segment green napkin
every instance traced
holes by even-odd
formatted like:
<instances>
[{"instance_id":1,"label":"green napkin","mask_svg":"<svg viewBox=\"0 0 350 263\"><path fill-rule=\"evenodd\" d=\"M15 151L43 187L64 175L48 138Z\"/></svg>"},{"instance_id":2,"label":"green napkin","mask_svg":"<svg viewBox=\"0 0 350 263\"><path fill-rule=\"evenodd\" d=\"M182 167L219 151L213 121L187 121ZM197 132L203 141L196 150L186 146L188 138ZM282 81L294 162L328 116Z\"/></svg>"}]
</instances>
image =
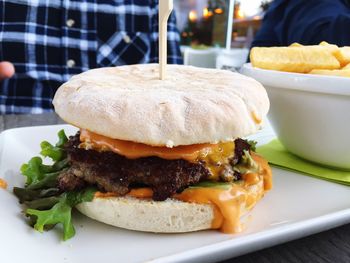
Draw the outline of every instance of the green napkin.
<instances>
[{"instance_id":1,"label":"green napkin","mask_svg":"<svg viewBox=\"0 0 350 263\"><path fill-rule=\"evenodd\" d=\"M280 167L281 168L300 172L317 178L326 180L350 186L350 171L337 170L319 165L302 159L287 151L281 143L277 140L274 140L269 143L265 145L258 147L257 150L258 153L263 156L272 164Z\"/></svg>"}]
</instances>

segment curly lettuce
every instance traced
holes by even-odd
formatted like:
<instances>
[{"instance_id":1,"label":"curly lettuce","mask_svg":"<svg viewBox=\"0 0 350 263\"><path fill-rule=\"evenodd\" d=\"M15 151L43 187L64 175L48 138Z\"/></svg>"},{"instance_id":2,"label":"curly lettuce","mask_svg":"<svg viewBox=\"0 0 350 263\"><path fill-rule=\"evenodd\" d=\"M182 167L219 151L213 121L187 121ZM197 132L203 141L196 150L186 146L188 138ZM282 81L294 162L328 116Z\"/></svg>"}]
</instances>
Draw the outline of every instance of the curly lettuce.
<instances>
[{"instance_id":1,"label":"curly lettuce","mask_svg":"<svg viewBox=\"0 0 350 263\"><path fill-rule=\"evenodd\" d=\"M45 140L40 144L41 148L41 155L52 160L53 164L49 165L44 164L42 157L37 156L30 159L28 163L22 165L21 172L26 178L26 183L24 188L15 187L13 190L20 202L26 206L25 214L30 218L30 223L39 233L52 228L58 224L62 224L63 228L63 240L67 240L71 238L75 235L75 230L72 221L72 208L82 202L88 202L92 200L96 191L94 188L88 188L81 191L63 192L58 188L58 176L67 168L69 164L67 159L67 155L64 149L64 144L69 140L62 129L58 134L58 141L54 146Z\"/></svg>"},{"instance_id":2,"label":"curly lettuce","mask_svg":"<svg viewBox=\"0 0 350 263\"><path fill-rule=\"evenodd\" d=\"M247 141L250 146L250 150L253 150L251 151L256 152L256 147L258 143L257 141L251 140L247 140Z\"/></svg>"},{"instance_id":3,"label":"curly lettuce","mask_svg":"<svg viewBox=\"0 0 350 263\"><path fill-rule=\"evenodd\" d=\"M59 223L63 225L63 240L67 240L71 238L75 235L75 230L73 225L71 216L72 208L78 204L84 202L88 202L92 200L96 191L94 188L88 188L84 190L79 192L70 192L64 193L56 200L57 202L51 208L47 210L43 210L33 209L30 208L26 210L26 214L32 216L36 216L36 221L33 227L38 231L43 233L45 226L55 225Z\"/></svg>"}]
</instances>

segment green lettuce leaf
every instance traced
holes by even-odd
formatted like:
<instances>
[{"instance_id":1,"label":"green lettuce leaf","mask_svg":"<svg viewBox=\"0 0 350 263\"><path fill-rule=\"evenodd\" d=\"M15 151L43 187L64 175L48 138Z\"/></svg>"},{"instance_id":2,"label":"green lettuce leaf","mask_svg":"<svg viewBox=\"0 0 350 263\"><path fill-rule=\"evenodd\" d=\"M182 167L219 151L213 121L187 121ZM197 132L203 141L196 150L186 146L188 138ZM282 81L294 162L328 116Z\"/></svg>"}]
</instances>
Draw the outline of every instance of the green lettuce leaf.
<instances>
[{"instance_id":1,"label":"green lettuce leaf","mask_svg":"<svg viewBox=\"0 0 350 263\"><path fill-rule=\"evenodd\" d=\"M55 146L60 148L64 148L62 147L64 146L67 141L68 143L68 137L66 135L64 130L63 129L59 131L58 134L59 141L57 142Z\"/></svg>"},{"instance_id":2,"label":"green lettuce leaf","mask_svg":"<svg viewBox=\"0 0 350 263\"><path fill-rule=\"evenodd\" d=\"M256 152L257 141L251 140L247 140L248 144L250 145L250 149L254 152Z\"/></svg>"},{"instance_id":3,"label":"green lettuce leaf","mask_svg":"<svg viewBox=\"0 0 350 263\"><path fill-rule=\"evenodd\" d=\"M97 190L93 187L89 187L81 191L68 192L67 195L67 203L71 206L73 207L80 203L84 202L88 202L92 201Z\"/></svg>"},{"instance_id":4,"label":"green lettuce leaf","mask_svg":"<svg viewBox=\"0 0 350 263\"><path fill-rule=\"evenodd\" d=\"M217 182L213 181L205 181L201 182L189 187L190 188L219 188L227 190L232 186L232 183Z\"/></svg>"},{"instance_id":5,"label":"green lettuce leaf","mask_svg":"<svg viewBox=\"0 0 350 263\"><path fill-rule=\"evenodd\" d=\"M63 129L58 132L59 141L58 141L55 146L46 141L44 141L40 144L41 148L41 152L40 153L42 156L51 158L54 161L60 161L66 157L66 154L63 148L64 144L68 141L68 139Z\"/></svg>"},{"instance_id":6,"label":"green lettuce leaf","mask_svg":"<svg viewBox=\"0 0 350 263\"><path fill-rule=\"evenodd\" d=\"M48 188L36 190L32 190L27 188L24 188L14 187L13 191L15 195L16 195L20 202L21 203L38 199L45 198L51 196L59 195L60 194L60 190L57 188Z\"/></svg>"},{"instance_id":7,"label":"green lettuce leaf","mask_svg":"<svg viewBox=\"0 0 350 263\"><path fill-rule=\"evenodd\" d=\"M44 174L44 177L39 181L31 184L26 187L27 189L32 190L42 189L46 188L55 187L57 184L57 179L61 171L57 171L59 172L52 173L48 173Z\"/></svg>"},{"instance_id":8,"label":"green lettuce leaf","mask_svg":"<svg viewBox=\"0 0 350 263\"><path fill-rule=\"evenodd\" d=\"M43 164L43 159L37 156L32 158L28 163L22 165L20 170L23 175L26 176L26 185L31 186L29 185L35 184L46 178L46 174L58 172L60 171L68 165L68 162L66 158L66 154L63 148L64 144L66 143L68 139L63 129L58 134L58 141L55 146L51 145L49 142L45 141L41 143L41 154L42 156L51 158L55 163L52 165L47 165Z\"/></svg>"},{"instance_id":9,"label":"green lettuce leaf","mask_svg":"<svg viewBox=\"0 0 350 263\"><path fill-rule=\"evenodd\" d=\"M71 213L72 207L66 203L66 197L61 197L63 198L50 209L42 211L33 209L27 209L25 214L36 216L36 221L34 227L38 232L43 232L46 225L55 225L59 223L63 223L63 240L67 240L75 235L75 230L71 220Z\"/></svg>"},{"instance_id":10,"label":"green lettuce leaf","mask_svg":"<svg viewBox=\"0 0 350 263\"><path fill-rule=\"evenodd\" d=\"M43 179L46 172L48 172L48 167L42 163L42 158L40 157L33 157L27 164L23 164L20 169L21 173L27 178L26 183L27 185L31 185L32 183L36 183Z\"/></svg>"},{"instance_id":11,"label":"green lettuce leaf","mask_svg":"<svg viewBox=\"0 0 350 263\"><path fill-rule=\"evenodd\" d=\"M52 177L56 177L57 179L57 173L61 171L68 166L68 160L66 159L61 160L56 162L52 165L47 165L43 164L43 161L41 157L34 157L27 163L22 165L20 169L21 173L26 177L26 184L27 186L31 186L32 184L36 184L42 181L42 179L46 181L40 184L44 184L50 180L46 177L49 177L52 179Z\"/></svg>"},{"instance_id":12,"label":"green lettuce leaf","mask_svg":"<svg viewBox=\"0 0 350 263\"><path fill-rule=\"evenodd\" d=\"M24 204L29 208L27 209L44 210L48 210L52 208L52 207L60 201L60 197L59 195L57 196L53 196L37 199L30 201L25 201ZM33 223L32 225L34 225Z\"/></svg>"},{"instance_id":13,"label":"green lettuce leaf","mask_svg":"<svg viewBox=\"0 0 350 263\"><path fill-rule=\"evenodd\" d=\"M75 230L73 225L72 220L71 212L73 207L82 202L89 202L93 200L94 194L97 190L93 188L88 188L83 191L77 192L69 192L62 194L58 201L51 209L45 210L27 209L26 212L27 215L36 216L36 221L34 227L38 232L43 232L46 226L49 226L59 224L63 224L63 241L72 238L75 234Z\"/></svg>"},{"instance_id":14,"label":"green lettuce leaf","mask_svg":"<svg viewBox=\"0 0 350 263\"><path fill-rule=\"evenodd\" d=\"M259 173L260 169L260 167L254 160L251 156L249 152L249 151L244 150L244 155L243 153L242 160L238 164L233 167L234 170L242 174L251 173Z\"/></svg>"},{"instance_id":15,"label":"green lettuce leaf","mask_svg":"<svg viewBox=\"0 0 350 263\"><path fill-rule=\"evenodd\" d=\"M54 161L58 161L63 159L65 154L63 150L61 148L54 146L48 142L47 141L43 141L40 145L41 146L41 150L40 154L45 157L49 157L50 158Z\"/></svg>"}]
</instances>

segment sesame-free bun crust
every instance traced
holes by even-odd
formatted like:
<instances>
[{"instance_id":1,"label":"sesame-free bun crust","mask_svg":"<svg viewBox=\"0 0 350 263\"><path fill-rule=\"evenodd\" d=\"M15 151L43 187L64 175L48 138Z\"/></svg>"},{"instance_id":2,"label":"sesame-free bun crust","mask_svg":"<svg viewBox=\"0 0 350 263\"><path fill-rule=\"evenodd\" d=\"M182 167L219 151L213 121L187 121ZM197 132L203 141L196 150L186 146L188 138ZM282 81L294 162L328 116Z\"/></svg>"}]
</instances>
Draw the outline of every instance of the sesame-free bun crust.
<instances>
[{"instance_id":1,"label":"sesame-free bun crust","mask_svg":"<svg viewBox=\"0 0 350 263\"><path fill-rule=\"evenodd\" d=\"M155 201L147 199L139 199L131 197L109 197L107 198L96 198L91 202L87 202L77 205L77 208L80 212L93 219L113 226L127 229L147 232L162 233L176 233L191 232L200 230L211 229L214 213L213 205L209 204L201 204L189 203L171 199L164 201ZM263 180L261 179L257 184L247 187L247 195L246 202L242 202L239 209L241 221L245 214L262 198L264 191Z\"/></svg>"},{"instance_id":2,"label":"sesame-free bun crust","mask_svg":"<svg viewBox=\"0 0 350 263\"><path fill-rule=\"evenodd\" d=\"M158 64L138 65L93 69L73 77L59 88L55 95L53 102L57 114L65 121L76 126L111 138L142 143L155 146L165 146L169 147L205 143L216 143L220 141L228 141L255 133L263 125L259 120L267 114L269 107L269 102L266 91L261 84L251 78L228 71L198 68L189 66L167 65L167 79L159 81Z\"/></svg>"}]
</instances>

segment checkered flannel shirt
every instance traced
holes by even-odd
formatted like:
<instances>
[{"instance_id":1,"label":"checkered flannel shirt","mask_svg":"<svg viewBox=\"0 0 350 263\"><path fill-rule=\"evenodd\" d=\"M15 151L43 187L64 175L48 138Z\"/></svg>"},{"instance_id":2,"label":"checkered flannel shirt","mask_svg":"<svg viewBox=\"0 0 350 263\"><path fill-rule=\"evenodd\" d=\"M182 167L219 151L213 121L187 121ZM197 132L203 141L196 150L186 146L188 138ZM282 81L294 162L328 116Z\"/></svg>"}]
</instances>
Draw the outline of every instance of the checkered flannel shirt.
<instances>
[{"instance_id":1,"label":"checkered flannel shirt","mask_svg":"<svg viewBox=\"0 0 350 263\"><path fill-rule=\"evenodd\" d=\"M92 68L133 64L158 62L158 0L14 0L0 0L0 61L10 61L15 65L16 73L14 77L0 82L0 113L40 113L52 110L52 99L58 87L72 76ZM169 18L168 31L168 63L178 64L182 63L179 45L179 36L176 26L175 16L173 15Z\"/></svg>"}]
</instances>

